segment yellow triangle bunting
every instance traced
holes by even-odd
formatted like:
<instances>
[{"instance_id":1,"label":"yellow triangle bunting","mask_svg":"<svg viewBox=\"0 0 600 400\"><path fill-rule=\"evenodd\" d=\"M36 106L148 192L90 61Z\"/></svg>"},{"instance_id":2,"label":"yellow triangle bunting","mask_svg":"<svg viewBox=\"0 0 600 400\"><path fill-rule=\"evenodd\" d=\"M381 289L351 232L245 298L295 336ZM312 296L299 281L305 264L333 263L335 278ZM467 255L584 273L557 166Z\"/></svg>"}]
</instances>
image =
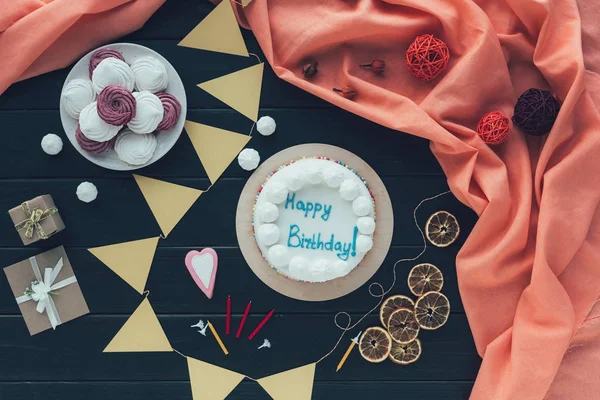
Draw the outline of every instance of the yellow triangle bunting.
<instances>
[{"instance_id":1,"label":"yellow triangle bunting","mask_svg":"<svg viewBox=\"0 0 600 400\"><path fill-rule=\"evenodd\" d=\"M251 136L225 130L190 121L186 121L185 128L197 154L211 182L214 183L221 175L250 140Z\"/></svg>"},{"instance_id":2,"label":"yellow triangle bunting","mask_svg":"<svg viewBox=\"0 0 600 400\"><path fill-rule=\"evenodd\" d=\"M147 298L145 298L140 305L121 328L108 345L103 352L171 352L172 348L167 337L164 332Z\"/></svg>"},{"instance_id":3,"label":"yellow triangle bunting","mask_svg":"<svg viewBox=\"0 0 600 400\"><path fill-rule=\"evenodd\" d=\"M211 51L249 57L249 55L246 47L230 1L227 0L222 2L207 16L178 44L179 46Z\"/></svg>"},{"instance_id":4,"label":"yellow triangle bunting","mask_svg":"<svg viewBox=\"0 0 600 400\"><path fill-rule=\"evenodd\" d=\"M158 243L159 237L145 239L121 243L88 249L88 250L109 268L141 294L143 293L152 263L155 251Z\"/></svg>"},{"instance_id":5,"label":"yellow triangle bunting","mask_svg":"<svg viewBox=\"0 0 600 400\"><path fill-rule=\"evenodd\" d=\"M197 85L199 87L250 119L255 122L257 121L261 92L264 62L232 73L231 73Z\"/></svg>"},{"instance_id":6,"label":"yellow triangle bunting","mask_svg":"<svg viewBox=\"0 0 600 400\"><path fill-rule=\"evenodd\" d=\"M168 235L189 209L203 192L200 190L134 174L134 177L140 189L163 233L164 237Z\"/></svg>"},{"instance_id":7,"label":"yellow triangle bunting","mask_svg":"<svg viewBox=\"0 0 600 400\"><path fill-rule=\"evenodd\" d=\"M188 367L190 379L193 398L195 400L224 400L235 388L243 380L245 376L235 372L207 363L188 357Z\"/></svg>"},{"instance_id":8,"label":"yellow triangle bunting","mask_svg":"<svg viewBox=\"0 0 600 400\"><path fill-rule=\"evenodd\" d=\"M269 395L275 400L310 400L312 395L316 363L314 363L283 372L267 377L258 380L258 382Z\"/></svg>"}]
</instances>

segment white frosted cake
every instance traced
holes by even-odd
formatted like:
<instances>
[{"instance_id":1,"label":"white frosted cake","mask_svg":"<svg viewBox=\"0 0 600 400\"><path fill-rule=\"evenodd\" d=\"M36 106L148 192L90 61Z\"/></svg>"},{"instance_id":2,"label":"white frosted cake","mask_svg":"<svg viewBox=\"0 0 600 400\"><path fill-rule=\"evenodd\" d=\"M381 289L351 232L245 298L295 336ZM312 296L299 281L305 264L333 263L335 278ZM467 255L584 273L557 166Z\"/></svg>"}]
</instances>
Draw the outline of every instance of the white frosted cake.
<instances>
[{"instance_id":1,"label":"white frosted cake","mask_svg":"<svg viewBox=\"0 0 600 400\"><path fill-rule=\"evenodd\" d=\"M373 245L373 233L375 229L375 210L373 198L364 180L348 166L325 157L299 159L288 162L270 175L259 190L254 209L253 224L256 241L264 257L275 270L291 279L313 283L329 281L346 275L356 268Z\"/></svg>"}]
</instances>

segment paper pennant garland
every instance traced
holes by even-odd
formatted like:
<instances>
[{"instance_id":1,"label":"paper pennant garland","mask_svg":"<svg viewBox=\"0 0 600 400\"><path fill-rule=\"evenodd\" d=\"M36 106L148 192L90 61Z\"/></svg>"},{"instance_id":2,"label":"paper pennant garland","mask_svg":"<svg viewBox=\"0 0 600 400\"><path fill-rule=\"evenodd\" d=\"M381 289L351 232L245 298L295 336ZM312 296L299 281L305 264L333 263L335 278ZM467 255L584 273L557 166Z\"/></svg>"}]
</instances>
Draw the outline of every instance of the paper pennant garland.
<instances>
[{"instance_id":1,"label":"paper pennant garland","mask_svg":"<svg viewBox=\"0 0 600 400\"><path fill-rule=\"evenodd\" d=\"M242 0L241 2L243 7L247 6L252 0Z\"/></svg>"},{"instance_id":2,"label":"paper pennant garland","mask_svg":"<svg viewBox=\"0 0 600 400\"><path fill-rule=\"evenodd\" d=\"M266 377L258 380L258 382L269 395L275 400L310 400L312 395L316 363L314 363Z\"/></svg>"},{"instance_id":3,"label":"paper pennant garland","mask_svg":"<svg viewBox=\"0 0 600 400\"><path fill-rule=\"evenodd\" d=\"M248 57L249 55L230 1L227 0L222 2L191 31L178 45L181 46ZM243 0L248 4L249 0Z\"/></svg>"},{"instance_id":4,"label":"paper pennant garland","mask_svg":"<svg viewBox=\"0 0 600 400\"><path fill-rule=\"evenodd\" d=\"M168 352L172 351L172 347L159 322L147 298L146 298L130 317L104 350L103 352Z\"/></svg>"},{"instance_id":5,"label":"paper pennant garland","mask_svg":"<svg viewBox=\"0 0 600 400\"><path fill-rule=\"evenodd\" d=\"M255 122L257 121L261 91L264 62L256 65L243 69L197 85L199 87Z\"/></svg>"},{"instance_id":6,"label":"paper pennant garland","mask_svg":"<svg viewBox=\"0 0 600 400\"><path fill-rule=\"evenodd\" d=\"M224 400L246 376L241 374L188 357L188 367L193 397L194 400Z\"/></svg>"},{"instance_id":7,"label":"paper pennant garland","mask_svg":"<svg viewBox=\"0 0 600 400\"><path fill-rule=\"evenodd\" d=\"M190 121L186 121L185 128L192 143L203 166L206 171L211 182L214 183L251 139L251 136L225 130Z\"/></svg>"},{"instance_id":8,"label":"paper pennant garland","mask_svg":"<svg viewBox=\"0 0 600 400\"><path fill-rule=\"evenodd\" d=\"M87 249L109 268L141 294L143 293L151 266L156 248L158 243L159 237L150 238Z\"/></svg>"},{"instance_id":9,"label":"paper pennant garland","mask_svg":"<svg viewBox=\"0 0 600 400\"><path fill-rule=\"evenodd\" d=\"M168 235L189 209L203 192L199 190L134 174L134 177L162 231L165 237Z\"/></svg>"}]
</instances>

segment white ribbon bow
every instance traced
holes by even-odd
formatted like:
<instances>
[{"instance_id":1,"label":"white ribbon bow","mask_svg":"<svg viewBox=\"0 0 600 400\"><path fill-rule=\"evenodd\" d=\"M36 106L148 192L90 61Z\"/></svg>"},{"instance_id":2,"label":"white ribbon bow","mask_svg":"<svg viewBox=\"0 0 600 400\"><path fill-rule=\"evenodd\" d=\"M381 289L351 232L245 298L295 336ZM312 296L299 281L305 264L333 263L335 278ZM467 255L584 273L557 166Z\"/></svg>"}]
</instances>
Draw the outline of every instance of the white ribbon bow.
<instances>
[{"instance_id":1,"label":"white ribbon bow","mask_svg":"<svg viewBox=\"0 0 600 400\"><path fill-rule=\"evenodd\" d=\"M53 292L60 289L77 282L76 276L72 276L57 283L53 283L63 268L63 260L61 256L54 268L45 268L43 280L39 266L35 257L29 258L37 282L32 283L30 290L34 293L26 294L15 299L18 304L24 303L31 300L37 302L36 312L41 313L46 312L50 321L53 330L62 323L54 302L52 298Z\"/></svg>"}]
</instances>

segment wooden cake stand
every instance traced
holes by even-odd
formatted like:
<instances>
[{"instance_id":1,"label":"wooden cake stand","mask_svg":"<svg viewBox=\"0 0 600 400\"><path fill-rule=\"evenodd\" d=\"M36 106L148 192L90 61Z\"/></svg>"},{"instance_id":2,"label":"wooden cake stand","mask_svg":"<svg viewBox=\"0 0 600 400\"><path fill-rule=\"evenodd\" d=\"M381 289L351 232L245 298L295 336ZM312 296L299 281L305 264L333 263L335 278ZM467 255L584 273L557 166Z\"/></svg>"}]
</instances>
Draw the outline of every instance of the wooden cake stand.
<instances>
[{"instance_id":1,"label":"wooden cake stand","mask_svg":"<svg viewBox=\"0 0 600 400\"><path fill-rule=\"evenodd\" d=\"M307 301L324 301L338 298L350 293L362 286L373 276L382 264L391 244L394 222L392 204L388 193L382 181L373 169L364 161L356 155L338 147L322 144L305 144L288 148L277 153L265 161L250 177L241 193L236 214L236 230L239 246L246 261L255 274L268 286L281 294L295 299ZM374 245L355 269L346 276L322 283L309 283L296 281L288 278L274 270L263 257L254 237L252 224L253 208L258 189L271 172L290 160L315 156L324 156L347 164L365 179L375 199L376 227L373 239Z\"/></svg>"}]
</instances>

